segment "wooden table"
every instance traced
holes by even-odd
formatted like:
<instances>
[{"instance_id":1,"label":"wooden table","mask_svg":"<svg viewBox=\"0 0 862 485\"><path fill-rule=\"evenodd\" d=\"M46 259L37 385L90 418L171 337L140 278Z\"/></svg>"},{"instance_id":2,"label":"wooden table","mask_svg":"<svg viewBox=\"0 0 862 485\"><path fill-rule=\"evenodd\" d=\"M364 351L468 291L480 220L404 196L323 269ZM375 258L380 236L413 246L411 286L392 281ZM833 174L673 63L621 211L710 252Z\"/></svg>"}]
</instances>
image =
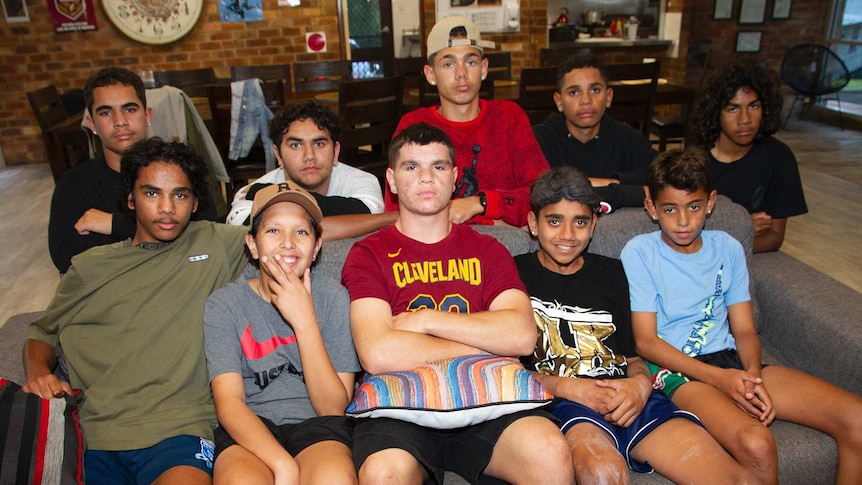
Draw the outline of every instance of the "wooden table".
<instances>
[{"instance_id":1,"label":"wooden table","mask_svg":"<svg viewBox=\"0 0 862 485\"><path fill-rule=\"evenodd\" d=\"M678 105L686 108L694 103L696 95L695 89L672 83L662 77L658 83L654 105L659 106L667 106ZM494 98L508 100L517 101L519 96L519 84L515 81L495 81ZM297 102L311 97L328 105L338 106L338 92L318 92L316 93L293 93L286 103ZM404 88L404 105L419 105L419 94L417 88Z\"/></svg>"}]
</instances>

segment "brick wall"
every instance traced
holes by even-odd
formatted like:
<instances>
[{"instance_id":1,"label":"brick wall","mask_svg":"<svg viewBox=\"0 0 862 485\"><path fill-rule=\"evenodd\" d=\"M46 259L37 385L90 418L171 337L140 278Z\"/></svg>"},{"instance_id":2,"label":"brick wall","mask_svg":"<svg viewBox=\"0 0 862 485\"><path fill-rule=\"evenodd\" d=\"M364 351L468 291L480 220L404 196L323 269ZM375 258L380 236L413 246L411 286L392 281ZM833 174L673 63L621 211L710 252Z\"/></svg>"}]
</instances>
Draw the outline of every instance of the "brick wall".
<instances>
[{"instance_id":1,"label":"brick wall","mask_svg":"<svg viewBox=\"0 0 862 485\"><path fill-rule=\"evenodd\" d=\"M96 2L98 32L53 34L45 0L29 0L28 5L31 22L11 25L0 19L0 140L7 165L44 162L46 157L37 125L26 99L26 92L53 83L61 91L82 87L86 78L98 69L112 64L123 65L135 71L146 68L154 70L214 67L219 77L229 77L229 65L242 63L257 64L339 59L337 0L303 0L300 8L277 7L277 0L263 0L265 17L261 22L220 24L215 0L205 0L205 10L196 28L185 38L174 44L158 47L138 44L119 33L101 11L101 2ZM739 1L735 1L734 19L729 21L712 21L714 0L669 0L668 11L683 11L682 40L679 60L664 60L663 74L673 80L691 85L698 85L705 52L712 51L711 59L723 61L735 58L734 46L737 30L759 30L764 31L760 56L777 70L784 50L797 43L823 40L829 14L821 0L793 0L790 20L770 20L772 2L768 2L767 20L764 25L740 27L737 23ZM498 49L513 52L513 71L517 79L521 67L538 65L538 49L547 46L547 0L521 0L521 31L516 34L491 34L488 38L498 43ZM329 44L327 53L316 55L305 54L305 31L326 31ZM426 30L434 24L433 0L422 0Z\"/></svg>"},{"instance_id":2,"label":"brick wall","mask_svg":"<svg viewBox=\"0 0 862 485\"><path fill-rule=\"evenodd\" d=\"M0 140L7 165L47 161L39 129L26 97L26 92L54 83L61 92L74 88L81 88L88 77L103 66L120 65L135 71L142 69L166 70L214 67L219 77L229 77L229 66L242 63L251 64L279 63L340 58L336 0L303 0L300 8L277 7L277 0L263 0L264 20L247 23L220 23L216 0L205 0L203 12L194 30L179 42L165 46L147 46L131 40L120 33L103 13L100 0L95 5L98 30L93 32L54 34L45 0L27 0L31 22L10 24L0 19ZM305 54L305 35L306 31L326 31L328 43L327 54Z\"/></svg>"},{"instance_id":3,"label":"brick wall","mask_svg":"<svg viewBox=\"0 0 862 485\"><path fill-rule=\"evenodd\" d=\"M684 18L687 17L687 24L697 28L689 29L688 58L686 73L686 83L697 87L703 75L703 62L709 52L709 71L713 72L717 68L735 59L750 57L764 60L772 69L779 70L783 56L786 50L796 44L809 42L822 43L826 35L829 19L829 3L822 0L793 0L790 19L784 20L772 20L771 15L773 2L767 2L767 7L765 23L761 25L741 25L737 23L739 12L739 0L734 2L734 10L732 20L712 20L714 0L686 0ZM761 52L754 54L741 54L735 52L736 38L739 31L762 31Z\"/></svg>"}]
</instances>

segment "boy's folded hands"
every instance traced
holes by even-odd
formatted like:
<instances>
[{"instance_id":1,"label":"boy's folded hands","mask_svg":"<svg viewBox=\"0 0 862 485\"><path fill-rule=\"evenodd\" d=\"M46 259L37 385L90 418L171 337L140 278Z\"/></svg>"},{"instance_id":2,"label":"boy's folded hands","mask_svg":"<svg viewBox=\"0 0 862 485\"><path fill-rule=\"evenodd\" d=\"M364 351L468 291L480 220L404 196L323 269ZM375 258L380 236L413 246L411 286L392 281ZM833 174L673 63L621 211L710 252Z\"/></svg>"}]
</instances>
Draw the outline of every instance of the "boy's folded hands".
<instances>
[{"instance_id":1,"label":"boy's folded hands","mask_svg":"<svg viewBox=\"0 0 862 485\"><path fill-rule=\"evenodd\" d=\"M774 418L775 414L771 399L762 383L762 379L749 372L736 369L717 369L716 376L711 384L717 388L726 395L741 409L766 425L770 424Z\"/></svg>"}]
</instances>

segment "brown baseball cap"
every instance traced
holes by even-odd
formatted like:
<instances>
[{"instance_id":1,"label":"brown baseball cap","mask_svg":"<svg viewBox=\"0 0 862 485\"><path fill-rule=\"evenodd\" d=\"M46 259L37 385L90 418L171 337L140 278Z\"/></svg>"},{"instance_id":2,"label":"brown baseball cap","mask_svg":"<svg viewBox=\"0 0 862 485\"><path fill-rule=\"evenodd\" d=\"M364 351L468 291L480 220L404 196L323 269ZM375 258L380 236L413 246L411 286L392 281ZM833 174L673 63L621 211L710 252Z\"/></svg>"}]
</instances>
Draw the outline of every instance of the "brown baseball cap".
<instances>
[{"instance_id":1,"label":"brown baseball cap","mask_svg":"<svg viewBox=\"0 0 862 485\"><path fill-rule=\"evenodd\" d=\"M304 208L310 215L316 224L320 223L323 217L322 211L317 203L315 198L304 189L291 181L284 182L270 185L260 190L255 194L250 219L252 220L264 210L274 204L280 202L292 202L297 204Z\"/></svg>"}]
</instances>

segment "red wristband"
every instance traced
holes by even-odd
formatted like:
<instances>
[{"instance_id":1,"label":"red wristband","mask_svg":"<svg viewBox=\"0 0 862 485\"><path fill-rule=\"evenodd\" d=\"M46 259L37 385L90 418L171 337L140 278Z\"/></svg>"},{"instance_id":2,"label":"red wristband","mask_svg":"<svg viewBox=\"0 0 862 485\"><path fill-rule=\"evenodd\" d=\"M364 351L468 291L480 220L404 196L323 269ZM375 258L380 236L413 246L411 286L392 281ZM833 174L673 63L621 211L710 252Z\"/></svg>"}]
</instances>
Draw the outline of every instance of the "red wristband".
<instances>
[{"instance_id":1,"label":"red wristband","mask_svg":"<svg viewBox=\"0 0 862 485\"><path fill-rule=\"evenodd\" d=\"M501 205L501 197L498 191L494 190L489 191L485 191L486 199L486 208L484 216L485 218L494 219L500 219L502 214Z\"/></svg>"}]
</instances>

